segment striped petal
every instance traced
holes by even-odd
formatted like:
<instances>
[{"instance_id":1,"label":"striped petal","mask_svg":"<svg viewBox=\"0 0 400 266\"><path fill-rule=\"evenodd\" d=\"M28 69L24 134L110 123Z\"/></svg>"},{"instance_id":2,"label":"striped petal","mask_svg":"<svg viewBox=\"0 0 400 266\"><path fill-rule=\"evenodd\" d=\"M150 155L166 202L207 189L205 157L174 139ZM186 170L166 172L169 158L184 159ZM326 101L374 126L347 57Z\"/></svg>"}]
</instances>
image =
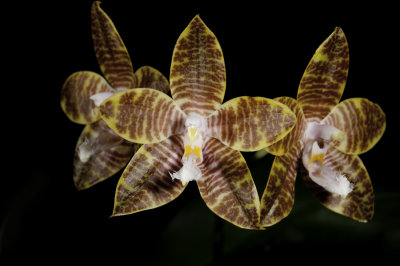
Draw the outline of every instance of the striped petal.
<instances>
[{"instance_id":1,"label":"striped petal","mask_svg":"<svg viewBox=\"0 0 400 266\"><path fill-rule=\"evenodd\" d=\"M115 134L111 130L102 120L86 126L80 136L75 150L73 174L74 183L78 190L86 189L112 176L122 169L129 161L132 157L136 149L138 149L139 145L128 142Z\"/></svg>"},{"instance_id":2,"label":"striped petal","mask_svg":"<svg viewBox=\"0 0 400 266\"><path fill-rule=\"evenodd\" d=\"M174 49L170 75L171 89L172 97L185 113L189 114L193 112L204 116L208 115L218 108L222 102L225 93L226 77L224 60L221 48L215 35L211 32L197 14L180 36Z\"/></svg>"},{"instance_id":3,"label":"striped petal","mask_svg":"<svg viewBox=\"0 0 400 266\"><path fill-rule=\"evenodd\" d=\"M386 128L386 120L385 115L380 106L364 98L352 98L342 102L334 108L332 110L329 114L321 123L334 126L346 134L346 138L336 147L341 151L347 154L360 154L365 152L372 148L381 138Z\"/></svg>"},{"instance_id":4,"label":"striped petal","mask_svg":"<svg viewBox=\"0 0 400 266\"><path fill-rule=\"evenodd\" d=\"M100 119L100 114L99 109L90 98L93 95L103 92L115 92L108 84L103 77L93 72L87 71L80 71L72 74L67 78L63 85L61 93L61 107L69 119L76 123L83 124L87 124L92 123Z\"/></svg>"},{"instance_id":5,"label":"striped petal","mask_svg":"<svg viewBox=\"0 0 400 266\"><path fill-rule=\"evenodd\" d=\"M106 13L100 8L100 1L95 1L92 6L91 16L92 20L92 36L96 56L101 69L104 75L113 88L118 89L128 89L136 87L136 79L132 65L131 60L124 44L113 23Z\"/></svg>"},{"instance_id":6,"label":"striped petal","mask_svg":"<svg viewBox=\"0 0 400 266\"><path fill-rule=\"evenodd\" d=\"M155 143L163 140L172 135L183 132L184 126L185 115L173 101L172 99L162 92L152 89L146 89L141 88L123 91L115 94L104 101L100 106L101 116L111 129L124 138L132 142L143 144Z\"/></svg>"},{"instance_id":7,"label":"striped petal","mask_svg":"<svg viewBox=\"0 0 400 266\"><path fill-rule=\"evenodd\" d=\"M324 159L324 164L328 166L335 171L343 174L354 186L353 190L344 199L342 196L328 192L323 188L312 181L308 175L306 170L303 169L302 176L313 195L326 207L333 211L361 222L366 222L372 219L374 208L374 199L372 183L365 167L360 158L356 155L347 155L330 146Z\"/></svg>"},{"instance_id":8,"label":"striped petal","mask_svg":"<svg viewBox=\"0 0 400 266\"><path fill-rule=\"evenodd\" d=\"M279 97L274 99L274 100L282 103L289 107L292 112L296 115L297 121L295 126L292 131L279 141L265 148L267 152L277 156L280 156L285 154L294 146L300 141L303 135L306 125L304 115L296 100L290 97Z\"/></svg>"},{"instance_id":9,"label":"striped petal","mask_svg":"<svg viewBox=\"0 0 400 266\"><path fill-rule=\"evenodd\" d=\"M297 144L291 148L289 152L282 156L276 156L273 163L268 180L268 182L261 199L261 226L271 226L277 223L288 215L290 212L294 203L295 187L295 178L296 180L298 162L301 151L301 143L297 141Z\"/></svg>"},{"instance_id":10,"label":"striped petal","mask_svg":"<svg viewBox=\"0 0 400 266\"><path fill-rule=\"evenodd\" d=\"M347 40L342 30L337 27L333 33L321 44L310 61L302 78L299 86L297 98L299 104L303 111L306 118L311 121L318 122L326 116L334 106L338 104L342 95L345 85L347 79L349 62L349 52Z\"/></svg>"},{"instance_id":11,"label":"striped petal","mask_svg":"<svg viewBox=\"0 0 400 266\"><path fill-rule=\"evenodd\" d=\"M225 103L217 110L213 114L207 118L207 123L209 131L209 135L218 139L226 145L236 150L247 151L255 151L266 147L282 139L295 126L296 120L295 116L291 110L285 105L273 100L261 97L252 97L244 96L235 98Z\"/></svg>"},{"instance_id":12,"label":"striped petal","mask_svg":"<svg viewBox=\"0 0 400 266\"><path fill-rule=\"evenodd\" d=\"M168 80L156 69L152 67L148 66L143 66L138 69L135 73L135 74L137 78L137 87L140 88L150 88L158 90L162 92L167 93L170 89Z\"/></svg>"},{"instance_id":13,"label":"striped petal","mask_svg":"<svg viewBox=\"0 0 400 266\"><path fill-rule=\"evenodd\" d=\"M134 156L124 171L117 185L113 215L114 216L124 215L158 207L167 203L173 200L181 194L185 187L179 180L172 180L169 173L178 171L182 167L181 158L183 154L183 141L182 136L176 135L159 143L143 145Z\"/></svg>"},{"instance_id":14,"label":"striped petal","mask_svg":"<svg viewBox=\"0 0 400 266\"><path fill-rule=\"evenodd\" d=\"M245 161L240 152L227 147L214 138L210 138L206 143L203 149L203 161L200 167L202 173L202 177L197 183L202 197L209 208L220 217L242 228L255 229L260 229L259 220L259 198L250 172Z\"/></svg>"}]
</instances>

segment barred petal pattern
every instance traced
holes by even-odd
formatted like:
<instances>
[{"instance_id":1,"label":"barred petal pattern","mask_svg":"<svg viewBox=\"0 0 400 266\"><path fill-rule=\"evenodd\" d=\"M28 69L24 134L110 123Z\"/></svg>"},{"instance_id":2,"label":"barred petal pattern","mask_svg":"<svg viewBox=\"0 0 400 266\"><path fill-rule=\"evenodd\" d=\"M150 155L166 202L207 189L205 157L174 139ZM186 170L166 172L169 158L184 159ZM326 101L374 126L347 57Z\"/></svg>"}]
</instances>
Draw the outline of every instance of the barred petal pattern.
<instances>
[{"instance_id":1,"label":"barred petal pattern","mask_svg":"<svg viewBox=\"0 0 400 266\"><path fill-rule=\"evenodd\" d=\"M321 121L322 124L330 125L334 126L345 133L346 137L344 141L341 141L339 146L336 147L341 151L347 154L360 154L365 152L372 148L381 138L386 128L386 120L385 115L380 106L364 98L352 98L344 101L332 109L328 116Z\"/></svg>"},{"instance_id":2,"label":"barred petal pattern","mask_svg":"<svg viewBox=\"0 0 400 266\"><path fill-rule=\"evenodd\" d=\"M300 142L297 142L290 150L289 152L282 156L276 156L273 163L266 188L261 199L261 226L271 226L277 223L289 214L294 204L295 188L295 181L296 179L298 162L302 148Z\"/></svg>"},{"instance_id":3,"label":"barred petal pattern","mask_svg":"<svg viewBox=\"0 0 400 266\"><path fill-rule=\"evenodd\" d=\"M115 196L115 202L113 216L124 215L158 207L167 203L173 200L180 195L185 188L179 180L172 180L169 173L178 171L182 167L181 158L183 154L183 139L181 135L175 135L161 142L154 144L146 144L142 146L129 163L122 175L118 183Z\"/></svg>"},{"instance_id":4,"label":"barred petal pattern","mask_svg":"<svg viewBox=\"0 0 400 266\"><path fill-rule=\"evenodd\" d=\"M182 133L184 129L185 115L173 101L172 99L162 92L152 89L139 88L123 91L115 94L105 100L100 106L101 115L103 119L108 125L114 131L122 137L132 142L143 144L155 143L163 140L172 135Z\"/></svg>"},{"instance_id":5,"label":"barred petal pattern","mask_svg":"<svg viewBox=\"0 0 400 266\"><path fill-rule=\"evenodd\" d=\"M295 126L290 133L286 135L283 139L265 148L266 151L276 156L280 156L285 154L294 146L300 141L304 133L306 126L304 115L296 100L290 97L279 97L274 99L274 100L282 103L289 107L292 112L296 115L297 121Z\"/></svg>"},{"instance_id":6,"label":"barred petal pattern","mask_svg":"<svg viewBox=\"0 0 400 266\"><path fill-rule=\"evenodd\" d=\"M297 99L299 104L302 109L307 120L311 121L318 122L326 116L334 106L338 104L342 95L347 80L349 61L349 52L347 40L341 28L337 27L334 31L319 47L309 63L299 85Z\"/></svg>"},{"instance_id":7,"label":"barred petal pattern","mask_svg":"<svg viewBox=\"0 0 400 266\"><path fill-rule=\"evenodd\" d=\"M207 123L209 131L209 135L218 139L226 145L236 150L245 151L254 151L262 149L280 140L292 130L296 122L296 118L292 111L285 105L276 101L267 98L259 97L252 97L244 96L235 98L225 103L211 115L207 119Z\"/></svg>"},{"instance_id":8,"label":"barred petal pattern","mask_svg":"<svg viewBox=\"0 0 400 266\"><path fill-rule=\"evenodd\" d=\"M172 97L178 105L188 115L193 112L204 116L208 115L218 108L222 102L225 93L226 81L225 65L222 50L215 35L211 32L197 14L180 36L174 49L170 73L171 91Z\"/></svg>"},{"instance_id":9,"label":"barred petal pattern","mask_svg":"<svg viewBox=\"0 0 400 266\"><path fill-rule=\"evenodd\" d=\"M250 229L260 229L259 220L259 197L250 172L245 161L240 152L227 147L214 138L209 138L203 149L203 161L200 167L202 173L202 177L197 183L202 197L209 208L220 217L230 222L239 227Z\"/></svg>"},{"instance_id":10,"label":"barred petal pattern","mask_svg":"<svg viewBox=\"0 0 400 266\"><path fill-rule=\"evenodd\" d=\"M372 184L368 173L360 158L356 155L348 155L339 151L331 145L328 150L323 162L332 169L345 175L350 182L355 185L353 191L343 198L339 195L330 193L312 181L309 176L305 168L302 169L302 175L308 188L317 199L326 207L333 211L351 218L360 222L366 222L372 219L374 208L374 197Z\"/></svg>"},{"instance_id":11,"label":"barred petal pattern","mask_svg":"<svg viewBox=\"0 0 400 266\"><path fill-rule=\"evenodd\" d=\"M148 66L143 66L138 69L135 73L135 74L137 78L137 87L140 88L149 88L156 89L162 92L167 93L170 89L168 80L156 69L152 67Z\"/></svg>"},{"instance_id":12,"label":"barred petal pattern","mask_svg":"<svg viewBox=\"0 0 400 266\"><path fill-rule=\"evenodd\" d=\"M110 87L103 77L93 72L87 71L80 71L72 74L67 78L63 85L61 93L61 105L62 109L69 119L76 123L83 124L87 124L92 123L100 119L100 114L99 109L89 97L93 95L102 92L114 92L113 88Z\"/></svg>"},{"instance_id":13,"label":"barred petal pattern","mask_svg":"<svg viewBox=\"0 0 400 266\"><path fill-rule=\"evenodd\" d=\"M112 176L122 169L129 161L132 157L134 153L140 146L129 142L121 138L111 131L104 121L100 120L100 121L87 125L82 132L77 144L75 151L73 171L73 177L74 183L77 189L80 190L86 189ZM88 152L94 153L85 161L80 158L79 154L83 150L81 145L86 143L87 149L92 149Z\"/></svg>"},{"instance_id":14,"label":"barred petal pattern","mask_svg":"<svg viewBox=\"0 0 400 266\"><path fill-rule=\"evenodd\" d=\"M124 44L113 23L106 13L100 8L100 1L95 1L92 6L92 36L96 56L101 69L104 75L113 88L118 89L128 89L136 87L136 79L132 65L131 60Z\"/></svg>"}]
</instances>

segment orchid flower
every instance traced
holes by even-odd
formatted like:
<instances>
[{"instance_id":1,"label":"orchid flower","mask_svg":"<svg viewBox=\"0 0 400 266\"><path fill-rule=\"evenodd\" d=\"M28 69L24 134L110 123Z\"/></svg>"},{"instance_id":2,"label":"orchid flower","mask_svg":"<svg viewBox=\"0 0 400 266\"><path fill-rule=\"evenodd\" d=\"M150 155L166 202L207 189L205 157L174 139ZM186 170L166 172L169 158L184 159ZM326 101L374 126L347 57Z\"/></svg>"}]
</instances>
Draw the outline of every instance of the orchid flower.
<instances>
[{"instance_id":1,"label":"orchid flower","mask_svg":"<svg viewBox=\"0 0 400 266\"><path fill-rule=\"evenodd\" d=\"M99 106L103 100L117 92L138 87L145 87L157 89L165 93L170 89L167 79L158 71L152 67L146 66L140 68L134 73L130 58L125 46L118 33L112 21L100 7L100 2L94 2L91 9L92 29L92 35L96 56L101 69L106 79L98 74L88 71L82 71L76 72L69 76L63 85L61 96L61 107L70 120L77 123L86 125L78 140L75 150L73 172L74 185L80 190L88 188L112 176L124 167L132 157L139 145L125 140L113 132L100 117Z\"/></svg>"},{"instance_id":2,"label":"orchid flower","mask_svg":"<svg viewBox=\"0 0 400 266\"><path fill-rule=\"evenodd\" d=\"M144 144L136 153L124 171L117 186L113 216L124 215L158 207L171 201L180 195L190 181L196 181L201 195L208 207L219 216L239 227L253 229L260 229L259 218L259 197L250 172L240 151L252 151L259 150L280 140L295 126L296 118L292 111L286 106L270 99L259 97L237 97L221 105L225 93L226 77L224 59L218 40L199 17L196 15L180 36L174 48L170 76L172 98L156 90L144 88L124 91L115 94L104 101L100 107L101 116L111 129L128 141Z\"/></svg>"},{"instance_id":3,"label":"orchid flower","mask_svg":"<svg viewBox=\"0 0 400 266\"><path fill-rule=\"evenodd\" d=\"M271 153L276 155L261 202L261 225L270 226L278 222L289 214L294 202L294 186L298 164L300 157L303 167L301 172L306 184L312 193L324 206L333 211L364 223L373 217L374 204L373 189L367 170L358 155L366 152L374 146L383 135L386 125L385 114L379 106L364 98L351 98L339 103L347 80L349 61L348 43L342 29L337 27L334 31L320 46L308 65L300 83L296 100L289 97L282 97L274 99L289 106L297 116L297 123L293 131L280 141L265 149Z\"/></svg>"}]
</instances>

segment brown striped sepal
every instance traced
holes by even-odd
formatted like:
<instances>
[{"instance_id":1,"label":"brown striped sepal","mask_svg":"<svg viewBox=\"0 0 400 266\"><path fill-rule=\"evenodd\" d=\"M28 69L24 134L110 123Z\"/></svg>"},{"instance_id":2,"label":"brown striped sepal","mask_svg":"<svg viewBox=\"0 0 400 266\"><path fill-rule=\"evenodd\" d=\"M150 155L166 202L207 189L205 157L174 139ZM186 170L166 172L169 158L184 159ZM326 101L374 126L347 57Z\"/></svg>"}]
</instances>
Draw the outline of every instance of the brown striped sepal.
<instances>
[{"instance_id":1,"label":"brown striped sepal","mask_svg":"<svg viewBox=\"0 0 400 266\"><path fill-rule=\"evenodd\" d=\"M75 186L79 190L86 189L112 176L122 169L129 161L132 157L134 153L139 147L139 145L131 143L123 139L111 131L104 121L100 120L100 121L87 125L82 132L80 136L75 150L73 172L73 178Z\"/></svg>"},{"instance_id":2,"label":"brown striped sepal","mask_svg":"<svg viewBox=\"0 0 400 266\"><path fill-rule=\"evenodd\" d=\"M308 176L307 171L304 167L301 172L307 186L312 193L324 206L333 211L351 218L360 222L366 222L372 219L374 211L374 197L372 184L368 173L360 158L356 155L348 155L339 151L331 145L326 154L324 160L324 164L330 167L335 171L345 175L346 177L354 186L353 190L344 199L342 196L328 192L323 188L315 183Z\"/></svg>"},{"instance_id":3,"label":"brown striped sepal","mask_svg":"<svg viewBox=\"0 0 400 266\"><path fill-rule=\"evenodd\" d=\"M265 148L266 151L276 156L280 156L285 154L294 146L300 141L304 133L306 125L304 115L296 100L290 97L278 97L273 100L280 102L285 105L289 107L296 116L297 120L295 127L281 140Z\"/></svg>"},{"instance_id":4,"label":"brown striped sepal","mask_svg":"<svg viewBox=\"0 0 400 266\"><path fill-rule=\"evenodd\" d=\"M149 88L156 89L162 92L166 93L168 92L170 88L168 80L156 69L152 67L148 66L141 66L135 73L135 74L137 78L137 88Z\"/></svg>"},{"instance_id":5,"label":"brown striped sepal","mask_svg":"<svg viewBox=\"0 0 400 266\"><path fill-rule=\"evenodd\" d=\"M207 123L209 131L209 135L218 139L226 145L236 150L245 151L256 151L264 148L280 140L292 130L296 122L296 118L292 111L285 105L279 102L267 98L259 97L252 97L244 96L232 99L225 103L211 115L207 119Z\"/></svg>"},{"instance_id":6,"label":"brown striped sepal","mask_svg":"<svg viewBox=\"0 0 400 266\"><path fill-rule=\"evenodd\" d=\"M172 135L176 134L183 133L184 129L185 115L174 102L171 98L164 93L153 89L138 88L124 91L115 94L105 100L100 106L101 116L111 129L125 139L135 143L145 144L156 143L165 139Z\"/></svg>"},{"instance_id":7,"label":"brown striped sepal","mask_svg":"<svg viewBox=\"0 0 400 266\"><path fill-rule=\"evenodd\" d=\"M306 119L312 122L318 122L324 118L330 111L335 106L339 103L341 97L347 80L349 61L349 50L346 38L341 28L336 27L334 31L318 48L308 65L300 83L297 96L297 100L304 113Z\"/></svg>"},{"instance_id":8,"label":"brown striped sepal","mask_svg":"<svg viewBox=\"0 0 400 266\"><path fill-rule=\"evenodd\" d=\"M137 83L132 66L131 60L124 44L113 23L106 13L100 8L100 1L95 1L92 6L91 14L92 24L92 37L96 56L102 72L112 87L118 90L125 89L135 88Z\"/></svg>"},{"instance_id":9,"label":"brown striped sepal","mask_svg":"<svg viewBox=\"0 0 400 266\"><path fill-rule=\"evenodd\" d=\"M386 128L386 121L385 114L380 106L364 98L352 98L344 101L334 107L327 117L321 121L322 124L331 125L345 133L345 138L336 148L347 154L360 154L365 152L372 148L381 138Z\"/></svg>"},{"instance_id":10,"label":"brown striped sepal","mask_svg":"<svg viewBox=\"0 0 400 266\"><path fill-rule=\"evenodd\" d=\"M291 212L294 202L295 190L295 182L297 173L298 161L302 150L301 143L297 142L285 155L275 157L269 176L267 185L262 196L261 201L260 222L262 226L271 226L277 223L287 216Z\"/></svg>"},{"instance_id":11,"label":"brown striped sepal","mask_svg":"<svg viewBox=\"0 0 400 266\"><path fill-rule=\"evenodd\" d=\"M178 105L186 114L195 113L205 116L210 114L219 107L223 100L226 84L226 76L224 60L221 47L216 37L208 28L198 15L196 15L179 37L174 49L170 73L171 91L172 97Z\"/></svg>"},{"instance_id":12,"label":"brown striped sepal","mask_svg":"<svg viewBox=\"0 0 400 266\"><path fill-rule=\"evenodd\" d=\"M226 146L216 139L210 138L206 142L203 149L203 161L200 167L202 173L202 177L197 183L202 197L209 208L220 217L228 221L241 228L254 229L260 229L259 218L259 197L250 172L244 159L240 152L232 149Z\"/></svg>"},{"instance_id":13,"label":"brown striped sepal","mask_svg":"<svg viewBox=\"0 0 400 266\"><path fill-rule=\"evenodd\" d=\"M114 210L112 216L124 215L158 207L167 203L173 200L180 195L185 188L179 180L173 180L169 174L178 171L182 166L181 160L183 153L183 140L181 135L175 135L159 143L143 145L136 153L125 169L118 183L115 196Z\"/></svg>"},{"instance_id":14,"label":"brown striped sepal","mask_svg":"<svg viewBox=\"0 0 400 266\"><path fill-rule=\"evenodd\" d=\"M63 85L61 93L61 107L69 119L76 123L83 124L87 124L92 123L100 119L100 114L99 109L90 98L92 95L103 92L114 92L113 88L110 87L103 77L93 72L87 71L80 71L72 74L67 78Z\"/></svg>"}]
</instances>

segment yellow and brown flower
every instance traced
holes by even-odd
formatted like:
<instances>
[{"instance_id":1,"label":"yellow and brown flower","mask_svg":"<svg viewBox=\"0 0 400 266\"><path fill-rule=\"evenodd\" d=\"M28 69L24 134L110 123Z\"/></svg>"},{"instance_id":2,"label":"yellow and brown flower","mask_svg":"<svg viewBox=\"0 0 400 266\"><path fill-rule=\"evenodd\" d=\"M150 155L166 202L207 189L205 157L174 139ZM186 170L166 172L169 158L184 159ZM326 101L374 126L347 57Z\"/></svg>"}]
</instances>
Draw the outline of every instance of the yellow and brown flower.
<instances>
[{"instance_id":1,"label":"yellow and brown flower","mask_svg":"<svg viewBox=\"0 0 400 266\"><path fill-rule=\"evenodd\" d=\"M259 97L239 97L222 104L226 83L225 64L221 48L217 39L200 18L196 16L180 36L174 48L170 76L172 99L159 91L151 89L136 89L119 92L105 100L100 107L101 116L111 129L128 141L144 144L137 152L129 163L117 185L113 215L124 215L158 207L175 199L185 188L190 180L196 180L201 195L208 207L220 217L242 228L260 229L259 219L259 197L250 172L240 151L252 151L259 150L280 140L293 128L296 122L296 117L286 105L270 99Z\"/></svg>"},{"instance_id":2,"label":"yellow and brown flower","mask_svg":"<svg viewBox=\"0 0 400 266\"><path fill-rule=\"evenodd\" d=\"M264 193L261 200L261 225L270 226L278 222L289 214L294 202L294 185L300 157L302 159L302 176L310 190L322 204L333 211L365 223L373 217L374 204L373 189L367 170L358 155L367 151L373 147L383 135L386 125L385 114L379 106L364 98L351 98L339 103L347 80L349 61L349 53L348 44L342 29L336 28L334 32L320 45L306 69L300 83L296 100L289 97L282 97L274 99L289 106L297 116L297 123L294 129L285 138L266 149L270 153L276 155Z\"/></svg>"},{"instance_id":3,"label":"yellow and brown flower","mask_svg":"<svg viewBox=\"0 0 400 266\"><path fill-rule=\"evenodd\" d=\"M70 120L77 123L86 125L78 140L75 150L73 173L74 184L79 189L85 189L112 176L124 167L132 157L139 145L125 140L113 132L100 117L99 106L103 100L117 92L134 88L152 88L166 93L169 89L168 81L161 73L152 67L146 66L140 68L134 72L130 58L125 46L112 21L100 7L100 2L96 1L92 6L91 14L92 24L92 35L96 57L105 78L98 74L90 71L78 71L68 77L63 85L61 95L61 107Z\"/></svg>"}]
</instances>

